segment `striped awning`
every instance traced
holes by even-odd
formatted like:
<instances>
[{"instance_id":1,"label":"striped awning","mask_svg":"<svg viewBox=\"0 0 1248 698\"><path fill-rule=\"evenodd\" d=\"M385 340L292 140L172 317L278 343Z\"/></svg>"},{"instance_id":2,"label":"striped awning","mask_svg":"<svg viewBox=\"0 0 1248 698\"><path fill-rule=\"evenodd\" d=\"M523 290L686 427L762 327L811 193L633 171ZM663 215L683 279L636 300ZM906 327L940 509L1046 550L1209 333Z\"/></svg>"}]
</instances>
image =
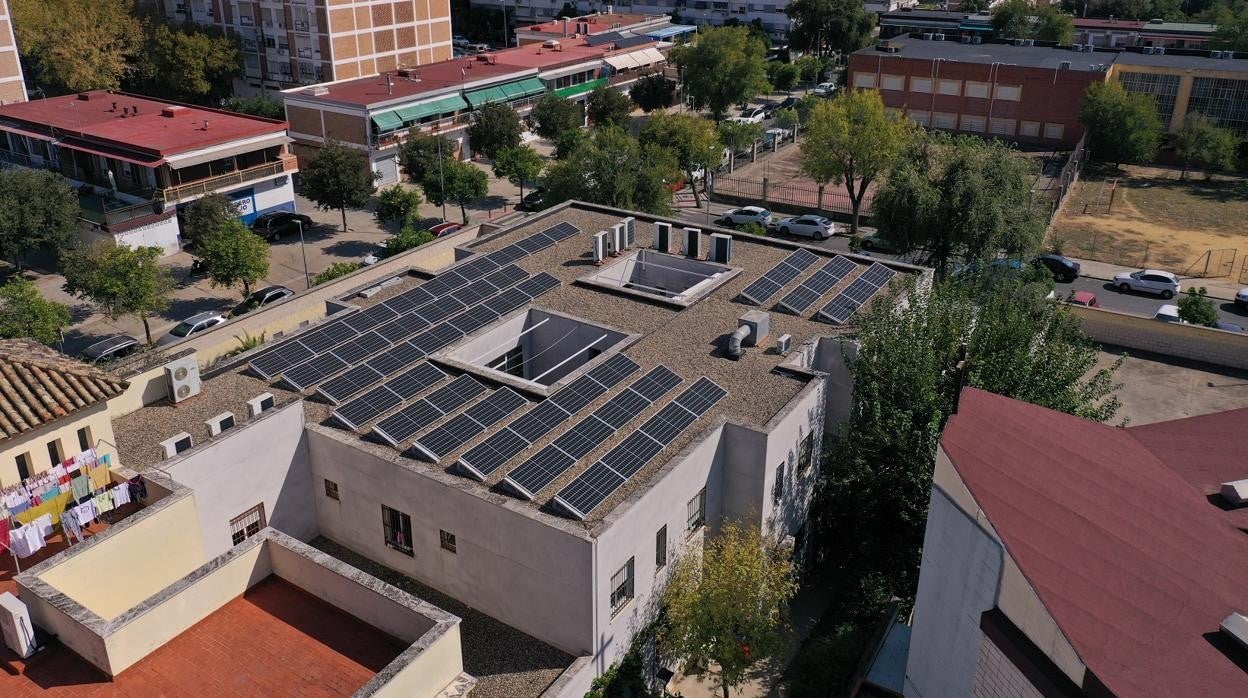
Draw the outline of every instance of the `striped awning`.
<instances>
[{"instance_id":1,"label":"striped awning","mask_svg":"<svg viewBox=\"0 0 1248 698\"><path fill-rule=\"evenodd\" d=\"M390 111L375 113L370 116L372 122L379 132L385 132L394 130L403 126L403 119L395 113L395 110Z\"/></svg>"},{"instance_id":2,"label":"striped awning","mask_svg":"<svg viewBox=\"0 0 1248 698\"><path fill-rule=\"evenodd\" d=\"M468 107L468 103L460 95L456 94L439 99L398 108L394 112L406 123L412 123L429 116L451 113Z\"/></svg>"},{"instance_id":3,"label":"striped awning","mask_svg":"<svg viewBox=\"0 0 1248 698\"><path fill-rule=\"evenodd\" d=\"M545 87L539 78L534 77L523 80L474 91L464 95L473 108L478 108L486 103L513 101L546 91Z\"/></svg>"}]
</instances>

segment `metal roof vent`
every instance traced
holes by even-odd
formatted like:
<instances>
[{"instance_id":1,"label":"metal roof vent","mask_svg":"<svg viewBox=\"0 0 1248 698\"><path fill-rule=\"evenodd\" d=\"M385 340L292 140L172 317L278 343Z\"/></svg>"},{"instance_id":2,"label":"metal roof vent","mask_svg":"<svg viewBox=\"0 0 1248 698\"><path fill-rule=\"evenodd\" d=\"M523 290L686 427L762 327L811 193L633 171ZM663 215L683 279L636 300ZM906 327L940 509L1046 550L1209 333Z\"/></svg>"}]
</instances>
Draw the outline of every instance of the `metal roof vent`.
<instances>
[{"instance_id":1,"label":"metal roof vent","mask_svg":"<svg viewBox=\"0 0 1248 698\"><path fill-rule=\"evenodd\" d=\"M1220 493L1225 500L1232 505L1238 507L1248 504L1248 479L1240 479L1242 480L1227 482L1221 484Z\"/></svg>"},{"instance_id":2,"label":"metal roof vent","mask_svg":"<svg viewBox=\"0 0 1248 698\"><path fill-rule=\"evenodd\" d=\"M193 445L193 441L192 436L188 433L182 432L160 443L165 458L170 458L180 453L190 449Z\"/></svg>"},{"instance_id":3,"label":"metal roof vent","mask_svg":"<svg viewBox=\"0 0 1248 698\"><path fill-rule=\"evenodd\" d=\"M1232 638L1244 649L1248 649L1248 617L1234 611L1221 622L1220 627L1221 631Z\"/></svg>"}]
</instances>

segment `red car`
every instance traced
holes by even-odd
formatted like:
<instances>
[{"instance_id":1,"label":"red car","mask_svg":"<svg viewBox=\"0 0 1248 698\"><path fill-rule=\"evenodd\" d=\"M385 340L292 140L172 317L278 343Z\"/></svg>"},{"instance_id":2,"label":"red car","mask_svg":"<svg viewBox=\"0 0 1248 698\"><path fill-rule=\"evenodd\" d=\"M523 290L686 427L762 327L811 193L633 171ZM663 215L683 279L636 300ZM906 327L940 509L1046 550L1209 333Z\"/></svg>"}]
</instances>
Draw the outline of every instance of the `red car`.
<instances>
[{"instance_id":1,"label":"red car","mask_svg":"<svg viewBox=\"0 0 1248 698\"><path fill-rule=\"evenodd\" d=\"M445 222L434 226L429 229L429 232L436 238L447 236L463 228L463 224L449 222Z\"/></svg>"},{"instance_id":2,"label":"red car","mask_svg":"<svg viewBox=\"0 0 1248 698\"><path fill-rule=\"evenodd\" d=\"M1072 295L1069 300L1071 304L1097 308L1100 307L1097 298L1094 293L1086 291L1075 291Z\"/></svg>"}]
</instances>

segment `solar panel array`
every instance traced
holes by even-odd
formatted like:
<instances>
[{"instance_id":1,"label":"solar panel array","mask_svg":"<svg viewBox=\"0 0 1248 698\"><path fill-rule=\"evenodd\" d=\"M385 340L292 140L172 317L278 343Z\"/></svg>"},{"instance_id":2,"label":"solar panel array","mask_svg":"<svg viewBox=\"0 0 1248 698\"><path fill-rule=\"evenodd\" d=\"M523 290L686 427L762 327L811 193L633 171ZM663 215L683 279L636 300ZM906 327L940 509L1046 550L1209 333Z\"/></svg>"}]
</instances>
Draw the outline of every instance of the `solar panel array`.
<instances>
[{"instance_id":1,"label":"solar panel array","mask_svg":"<svg viewBox=\"0 0 1248 698\"><path fill-rule=\"evenodd\" d=\"M657 366L535 454L508 473L503 481L526 499L533 500L539 491L548 486L575 464L657 400L682 382L682 378L664 366Z\"/></svg>"},{"instance_id":2,"label":"solar panel array","mask_svg":"<svg viewBox=\"0 0 1248 698\"><path fill-rule=\"evenodd\" d=\"M873 263L868 269L839 294L832 299L815 314L816 319L836 324L845 324L860 307L866 303L884 287L898 273L878 263Z\"/></svg>"},{"instance_id":3,"label":"solar panel array","mask_svg":"<svg viewBox=\"0 0 1248 698\"><path fill-rule=\"evenodd\" d=\"M555 503L579 519L585 519L593 510L622 486L726 395L727 391L709 379L703 377L693 384L610 451L562 489L554 498Z\"/></svg>"},{"instance_id":4,"label":"solar panel array","mask_svg":"<svg viewBox=\"0 0 1248 698\"><path fill-rule=\"evenodd\" d=\"M437 463L441 458L457 449L519 409L527 403L526 399L506 386L497 390L459 415L423 435L414 442L413 447L422 458Z\"/></svg>"},{"instance_id":5,"label":"solar panel array","mask_svg":"<svg viewBox=\"0 0 1248 698\"><path fill-rule=\"evenodd\" d=\"M486 387L470 375L462 375L451 382L378 422L373 428L373 433L394 446L398 446L426 428L434 421L458 409L485 392Z\"/></svg>"},{"instance_id":6,"label":"solar panel array","mask_svg":"<svg viewBox=\"0 0 1248 698\"><path fill-rule=\"evenodd\" d=\"M462 470L475 478L483 481L530 445L553 431L571 416L640 369L636 363L622 354L615 354L563 388L555 394L463 454L458 461Z\"/></svg>"},{"instance_id":7,"label":"solar panel array","mask_svg":"<svg viewBox=\"0 0 1248 698\"><path fill-rule=\"evenodd\" d=\"M854 270L858 267L856 263L837 254L810 277L778 302L779 307L794 314L801 315Z\"/></svg>"},{"instance_id":8,"label":"solar panel array","mask_svg":"<svg viewBox=\"0 0 1248 698\"><path fill-rule=\"evenodd\" d=\"M746 287L740 294L742 298L754 305L764 305L769 299L813 265L819 259L818 255L806 249L803 248L796 250L761 277Z\"/></svg>"}]
</instances>

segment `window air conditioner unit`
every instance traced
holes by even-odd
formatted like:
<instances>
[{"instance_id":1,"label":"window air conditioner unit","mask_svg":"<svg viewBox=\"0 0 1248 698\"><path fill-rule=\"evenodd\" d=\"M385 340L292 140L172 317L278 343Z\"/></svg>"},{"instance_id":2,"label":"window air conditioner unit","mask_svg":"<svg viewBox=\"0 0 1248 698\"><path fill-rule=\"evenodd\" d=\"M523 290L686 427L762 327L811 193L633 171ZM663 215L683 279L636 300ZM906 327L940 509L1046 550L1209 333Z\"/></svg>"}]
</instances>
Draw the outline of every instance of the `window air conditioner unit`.
<instances>
[{"instance_id":1,"label":"window air conditioner unit","mask_svg":"<svg viewBox=\"0 0 1248 698\"><path fill-rule=\"evenodd\" d=\"M195 353L169 363L164 367L166 377L168 394L171 401L177 403L198 395L201 389L201 384L197 359Z\"/></svg>"},{"instance_id":2,"label":"window air conditioner unit","mask_svg":"<svg viewBox=\"0 0 1248 698\"><path fill-rule=\"evenodd\" d=\"M609 253L609 245L607 239L609 235L608 231L603 230L595 233L592 238L592 253L594 264L600 267Z\"/></svg>"},{"instance_id":3,"label":"window air conditioner unit","mask_svg":"<svg viewBox=\"0 0 1248 698\"><path fill-rule=\"evenodd\" d=\"M671 224L664 222L654 222L654 248L659 251L666 253L670 252L671 246Z\"/></svg>"},{"instance_id":4,"label":"window air conditioner unit","mask_svg":"<svg viewBox=\"0 0 1248 698\"><path fill-rule=\"evenodd\" d=\"M165 458L170 458L192 448L193 444L193 437L188 433L182 432L160 443Z\"/></svg>"},{"instance_id":5,"label":"window air conditioner unit","mask_svg":"<svg viewBox=\"0 0 1248 698\"><path fill-rule=\"evenodd\" d=\"M700 259L701 255L701 230L697 228L685 227L685 243L684 250L687 257L696 259Z\"/></svg>"},{"instance_id":6,"label":"window air conditioner unit","mask_svg":"<svg viewBox=\"0 0 1248 698\"><path fill-rule=\"evenodd\" d=\"M205 422L208 427L211 436L215 436L235 426L235 418L233 413L227 411L213 417Z\"/></svg>"},{"instance_id":7,"label":"window air conditioner unit","mask_svg":"<svg viewBox=\"0 0 1248 698\"><path fill-rule=\"evenodd\" d=\"M275 406L275 401L274 397L271 393L265 392L247 401L249 418L254 418L262 413L271 409Z\"/></svg>"},{"instance_id":8,"label":"window air conditioner unit","mask_svg":"<svg viewBox=\"0 0 1248 698\"><path fill-rule=\"evenodd\" d=\"M711 261L722 264L727 264L731 261L732 249L732 236L719 233L712 233L710 243L711 247L710 252Z\"/></svg>"}]
</instances>

